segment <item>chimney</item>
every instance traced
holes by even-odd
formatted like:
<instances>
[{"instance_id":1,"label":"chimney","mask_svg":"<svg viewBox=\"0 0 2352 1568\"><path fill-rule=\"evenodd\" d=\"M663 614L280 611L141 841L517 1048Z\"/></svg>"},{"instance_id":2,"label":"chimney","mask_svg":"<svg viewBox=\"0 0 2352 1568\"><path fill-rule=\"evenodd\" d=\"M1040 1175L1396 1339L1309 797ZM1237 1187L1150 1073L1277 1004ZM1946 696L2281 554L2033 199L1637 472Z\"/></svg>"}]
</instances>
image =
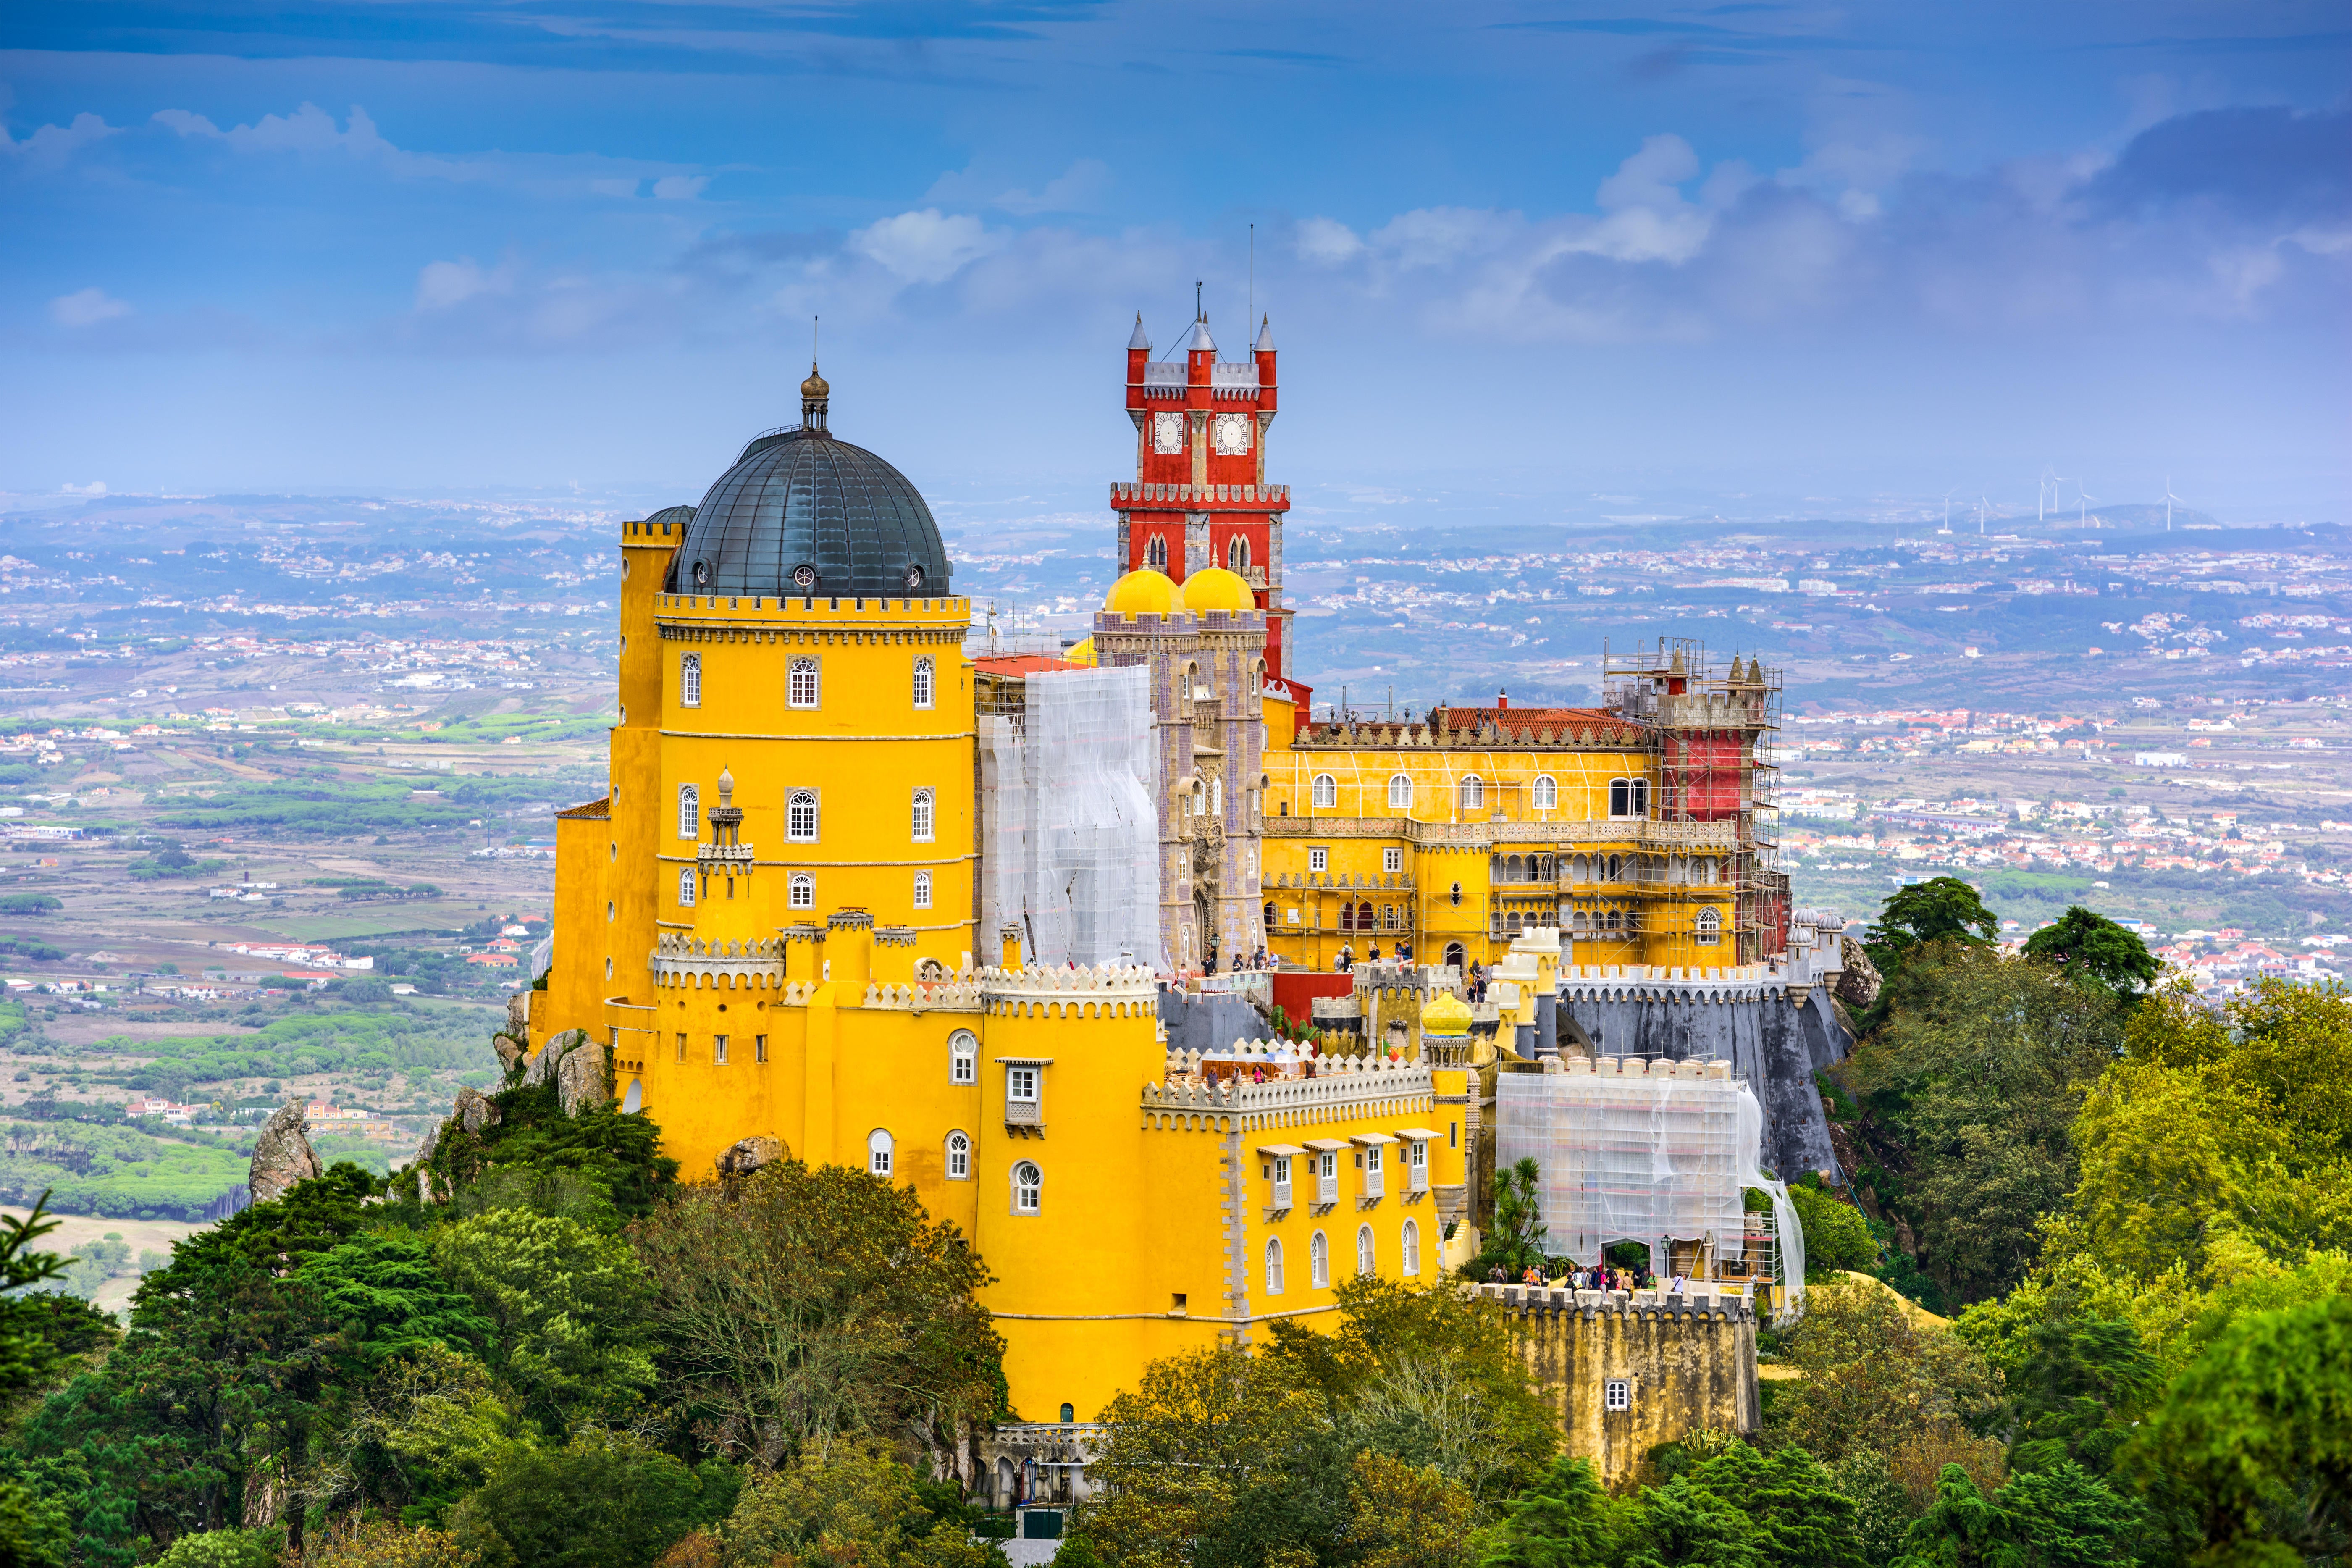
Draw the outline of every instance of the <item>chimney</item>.
<instances>
[{"instance_id":1,"label":"chimney","mask_svg":"<svg viewBox=\"0 0 2352 1568\"><path fill-rule=\"evenodd\" d=\"M1507 710L1508 706L1507 691L1498 691L1496 706L1499 710Z\"/></svg>"}]
</instances>

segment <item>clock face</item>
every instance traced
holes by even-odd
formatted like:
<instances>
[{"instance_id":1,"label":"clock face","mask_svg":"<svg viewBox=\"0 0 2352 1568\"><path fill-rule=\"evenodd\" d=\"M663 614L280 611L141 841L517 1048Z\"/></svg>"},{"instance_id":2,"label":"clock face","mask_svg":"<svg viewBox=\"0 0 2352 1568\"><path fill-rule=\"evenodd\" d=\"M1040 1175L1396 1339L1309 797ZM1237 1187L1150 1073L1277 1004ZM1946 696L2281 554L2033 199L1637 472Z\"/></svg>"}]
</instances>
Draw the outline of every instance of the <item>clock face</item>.
<instances>
[{"instance_id":1,"label":"clock face","mask_svg":"<svg viewBox=\"0 0 2352 1568\"><path fill-rule=\"evenodd\" d=\"M1247 414L1218 414L1213 420L1214 451L1219 455L1231 456L1246 455L1251 449L1252 418Z\"/></svg>"},{"instance_id":2,"label":"clock face","mask_svg":"<svg viewBox=\"0 0 2352 1568\"><path fill-rule=\"evenodd\" d=\"M1185 417L1181 413L1161 412L1152 416L1153 450L1158 455L1181 455L1186 451Z\"/></svg>"}]
</instances>

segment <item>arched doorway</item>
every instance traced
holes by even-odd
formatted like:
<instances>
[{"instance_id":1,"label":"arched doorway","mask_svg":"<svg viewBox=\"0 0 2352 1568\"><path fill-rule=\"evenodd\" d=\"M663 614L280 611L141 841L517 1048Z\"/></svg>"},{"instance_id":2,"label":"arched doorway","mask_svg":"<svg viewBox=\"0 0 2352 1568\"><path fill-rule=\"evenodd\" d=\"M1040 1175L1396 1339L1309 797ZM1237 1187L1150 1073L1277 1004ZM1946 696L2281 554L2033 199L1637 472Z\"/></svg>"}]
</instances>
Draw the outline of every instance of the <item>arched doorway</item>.
<instances>
[{"instance_id":1,"label":"arched doorway","mask_svg":"<svg viewBox=\"0 0 2352 1568\"><path fill-rule=\"evenodd\" d=\"M1445 965L1461 968L1465 965L1466 955L1464 944L1458 942L1447 943L1443 960Z\"/></svg>"}]
</instances>

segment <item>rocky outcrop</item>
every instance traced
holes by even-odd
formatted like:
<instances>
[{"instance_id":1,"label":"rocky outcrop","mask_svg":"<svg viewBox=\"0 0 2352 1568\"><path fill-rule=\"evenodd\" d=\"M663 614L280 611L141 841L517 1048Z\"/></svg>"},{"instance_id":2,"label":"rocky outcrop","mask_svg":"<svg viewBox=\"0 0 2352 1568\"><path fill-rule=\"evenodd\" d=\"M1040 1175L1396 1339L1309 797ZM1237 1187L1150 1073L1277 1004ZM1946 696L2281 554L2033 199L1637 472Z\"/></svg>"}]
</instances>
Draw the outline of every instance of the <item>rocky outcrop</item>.
<instances>
[{"instance_id":1,"label":"rocky outcrop","mask_svg":"<svg viewBox=\"0 0 2352 1568\"><path fill-rule=\"evenodd\" d=\"M302 1103L291 1100L273 1114L259 1133L249 1170L248 1185L255 1205L275 1200L299 1182L322 1174L322 1166L307 1138L307 1123Z\"/></svg>"},{"instance_id":2,"label":"rocky outcrop","mask_svg":"<svg viewBox=\"0 0 2352 1568\"><path fill-rule=\"evenodd\" d=\"M723 1180L739 1178L750 1175L766 1165L784 1157L784 1145L774 1137L752 1136L738 1141L720 1152L715 1163L718 1174Z\"/></svg>"},{"instance_id":3,"label":"rocky outcrop","mask_svg":"<svg viewBox=\"0 0 2352 1568\"><path fill-rule=\"evenodd\" d=\"M583 1032L573 1035L574 1044L564 1052L553 1073L560 1105L566 1117L577 1116L591 1106L609 1100L611 1091L606 1068L604 1047L591 1042Z\"/></svg>"},{"instance_id":4,"label":"rocky outcrop","mask_svg":"<svg viewBox=\"0 0 2352 1568\"><path fill-rule=\"evenodd\" d=\"M466 1132L478 1136L489 1128L498 1125L500 1120L500 1113L496 1103L476 1089L466 1088L459 1090L455 1100L452 1118Z\"/></svg>"},{"instance_id":5,"label":"rocky outcrop","mask_svg":"<svg viewBox=\"0 0 2352 1568\"><path fill-rule=\"evenodd\" d=\"M519 1064L523 1062L528 1052L522 1037L502 1032L493 1035L491 1044L501 1063L502 1073L509 1079L513 1076Z\"/></svg>"},{"instance_id":6,"label":"rocky outcrop","mask_svg":"<svg viewBox=\"0 0 2352 1568\"><path fill-rule=\"evenodd\" d=\"M1841 938L1843 972L1835 988L1836 996L1850 1008L1866 1009L1877 1000L1883 987L1883 978L1861 943L1849 934Z\"/></svg>"}]
</instances>

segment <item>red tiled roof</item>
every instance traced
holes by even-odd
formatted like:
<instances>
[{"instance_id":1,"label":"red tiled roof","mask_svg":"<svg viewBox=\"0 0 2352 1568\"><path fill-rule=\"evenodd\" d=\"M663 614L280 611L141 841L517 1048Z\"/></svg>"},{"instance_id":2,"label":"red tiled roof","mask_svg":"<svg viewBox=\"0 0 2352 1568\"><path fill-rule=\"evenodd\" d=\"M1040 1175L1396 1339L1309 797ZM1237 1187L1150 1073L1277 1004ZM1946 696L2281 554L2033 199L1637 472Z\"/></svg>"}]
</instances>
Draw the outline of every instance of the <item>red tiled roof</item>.
<instances>
[{"instance_id":1,"label":"red tiled roof","mask_svg":"<svg viewBox=\"0 0 2352 1568\"><path fill-rule=\"evenodd\" d=\"M610 795L596 800L560 811L555 815L560 818L597 820L608 820L610 816Z\"/></svg>"},{"instance_id":2,"label":"red tiled roof","mask_svg":"<svg viewBox=\"0 0 2352 1568\"><path fill-rule=\"evenodd\" d=\"M1449 728L1466 729L1491 723L1510 730L1574 727L1612 730L1627 727L1627 721L1614 710L1598 708L1532 707L1444 707L1439 710L1441 721Z\"/></svg>"}]
</instances>

